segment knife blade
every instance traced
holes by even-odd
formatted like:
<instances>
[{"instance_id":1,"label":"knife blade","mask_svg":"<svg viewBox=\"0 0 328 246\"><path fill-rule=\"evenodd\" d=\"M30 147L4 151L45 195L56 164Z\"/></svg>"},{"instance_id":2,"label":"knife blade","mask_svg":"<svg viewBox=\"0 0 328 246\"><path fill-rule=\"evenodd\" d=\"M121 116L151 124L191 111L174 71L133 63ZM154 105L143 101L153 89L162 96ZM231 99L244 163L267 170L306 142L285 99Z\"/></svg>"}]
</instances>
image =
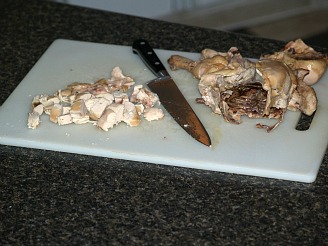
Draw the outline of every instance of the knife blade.
<instances>
[{"instance_id":1,"label":"knife blade","mask_svg":"<svg viewBox=\"0 0 328 246\"><path fill-rule=\"evenodd\" d=\"M133 42L132 49L135 54L137 54L148 67L157 77L157 78L147 83L150 90L158 95L161 103L167 111L173 118L188 134L201 143L207 146L211 146L211 140L203 125L181 92L152 48L146 40L138 39Z\"/></svg>"}]
</instances>

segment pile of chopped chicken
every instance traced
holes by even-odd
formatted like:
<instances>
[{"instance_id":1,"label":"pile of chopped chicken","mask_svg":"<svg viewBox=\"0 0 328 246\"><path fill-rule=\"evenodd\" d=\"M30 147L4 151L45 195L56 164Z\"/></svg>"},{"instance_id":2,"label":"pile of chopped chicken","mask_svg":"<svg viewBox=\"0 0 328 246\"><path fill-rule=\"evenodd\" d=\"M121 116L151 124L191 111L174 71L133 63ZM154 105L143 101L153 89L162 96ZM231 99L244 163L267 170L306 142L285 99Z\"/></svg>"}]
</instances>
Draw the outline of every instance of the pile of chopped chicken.
<instances>
[{"instance_id":1,"label":"pile of chopped chicken","mask_svg":"<svg viewBox=\"0 0 328 246\"><path fill-rule=\"evenodd\" d=\"M193 76L200 80L198 86L201 96L197 101L206 104L211 108L213 112L223 116L225 121L236 124L241 124L241 116L245 115L251 118L274 118L279 120L274 125L270 126L257 124L257 128L264 128L269 132L277 127L283 120L284 114L287 109L294 111L298 110L307 115L311 115L315 112L317 105L317 99L315 91L311 86L321 78L327 68L328 62L327 55L321 54L305 44L301 39L289 42L282 51L269 55L264 55L256 62L243 58L236 47L230 48L228 52L219 52L209 49L204 49L201 53L201 57L199 61L194 61L182 56L176 55L171 56L168 61L172 70L185 69L191 72Z\"/></svg>"},{"instance_id":2,"label":"pile of chopped chicken","mask_svg":"<svg viewBox=\"0 0 328 246\"><path fill-rule=\"evenodd\" d=\"M35 129L40 123L40 116L44 113L50 116L50 121L59 125L92 123L101 129L107 131L121 122L125 122L129 126L136 126L140 125L142 117L149 121L162 119L164 116L163 110L154 106L160 104L158 96L140 84L133 87L133 91L130 97L127 92L135 83L131 77L123 75L122 71L118 66L112 70L110 79L101 79L93 83L83 83L75 82L69 85L64 90L58 90L53 96L45 95L41 95L35 96L32 102L32 112L29 113L28 120L28 128Z\"/></svg>"}]
</instances>

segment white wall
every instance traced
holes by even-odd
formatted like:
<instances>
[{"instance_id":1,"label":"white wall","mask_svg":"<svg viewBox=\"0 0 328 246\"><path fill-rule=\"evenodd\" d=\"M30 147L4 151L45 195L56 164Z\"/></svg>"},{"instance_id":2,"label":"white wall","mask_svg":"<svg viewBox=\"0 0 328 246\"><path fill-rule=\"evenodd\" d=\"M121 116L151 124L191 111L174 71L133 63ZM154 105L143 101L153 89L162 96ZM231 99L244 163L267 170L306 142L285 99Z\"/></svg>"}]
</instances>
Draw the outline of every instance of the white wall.
<instances>
[{"instance_id":1,"label":"white wall","mask_svg":"<svg viewBox=\"0 0 328 246\"><path fill-rule=\"evenodd\" d=\"M166 15L178 10L183 10L195 8L209 4L214 3L222 2L222 0L91 0L53 0L53 1L88 7L92 8L105 10L139 16L151 18L156 18L161 16Z\"/></svg>"}]
</instances>

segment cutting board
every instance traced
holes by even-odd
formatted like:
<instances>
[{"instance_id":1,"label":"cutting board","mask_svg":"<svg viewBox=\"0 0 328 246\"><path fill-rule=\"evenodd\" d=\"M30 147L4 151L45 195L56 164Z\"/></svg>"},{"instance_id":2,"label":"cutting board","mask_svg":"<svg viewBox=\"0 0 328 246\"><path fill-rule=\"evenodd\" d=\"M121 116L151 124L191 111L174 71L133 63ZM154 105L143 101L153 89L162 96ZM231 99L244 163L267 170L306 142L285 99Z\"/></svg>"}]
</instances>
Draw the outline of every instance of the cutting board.
<instances>
[{"instance_id":1,"label":"cutting board","mask_svg":"<svg viewBox=\"0 0 328 246\"><path fill-rule=\"evenodd\" d=\"M206 147L193 139L166 113L163 120L148 122L144 120L139 127L130 127L123 123L106 132L99 129L91 124L59 126L50 122L47 115L42 116L40 126L35 130L27 129L27 119L33 97L40 94L53 94L58 90L75 81L92 83L101 78L108 78L113 67L119 66L125 74L133 77L137 84L144 84L149 80L154 79L154 75L148 70L139 57L132 53L131 47L65 40L59 39L53 43L0 108L0 144L90 155L201 169L305 182L311 182L315 180L328 143L328 74L318 83L314 86L319 100L318 108L309 130L305 131L296 131L295 127L300 116L299 112L288 111L282 124L276 129L270 133L255 127L256 123L274 124L275 120L268 120L243 118L243 123L239 125L227 124L221 116L213 114L207 106L195 103L195 98L199 97L197 86L198 82L186 71L170 71L170 73L206 128L212 140L212 148ZM178 54L197 60L200 54L165 50L155 50L161 60L167 66L167 59L173 54Z\"/></svg>"}]
</instances>

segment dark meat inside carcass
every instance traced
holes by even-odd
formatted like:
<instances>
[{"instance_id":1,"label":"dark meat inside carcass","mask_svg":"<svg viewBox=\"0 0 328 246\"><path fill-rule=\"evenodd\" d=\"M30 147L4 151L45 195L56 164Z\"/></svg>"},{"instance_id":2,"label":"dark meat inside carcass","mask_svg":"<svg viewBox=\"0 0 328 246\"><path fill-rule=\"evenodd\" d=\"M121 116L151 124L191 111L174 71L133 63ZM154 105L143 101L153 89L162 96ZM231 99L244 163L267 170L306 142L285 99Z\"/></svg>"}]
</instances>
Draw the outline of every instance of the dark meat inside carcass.
<instances>
[{"instance_id":1,"label":"dark meat inside carcass","mask_svg":"<svg viewBox=\"0 0 328 246\"><path fill-rule=\"evenodd\" d=\"M257 118L266 117L263 113L265 109L267 100L267 91L263 89L261 82L248 82L250 83L241 84L233 87L229 89L218 93L220 107L223 112L221 112L226 121L237 124L239 124L239 116L246 115L251 118ZM197 98L195 102L202 103L206 103L203 98ZM224 103L227 106L223 106Z\"/></svg>"},{"instance_id":2,"label":"dark meat inside carcass","mask_svg":"<svg viewBox=\"0 0 328 246\"><path fill-rule=\"evenodd\" d=\"M248 83L242 84L235 86L228 90L219 93L220 101L220 106L224 119L228 122L236 124L240 124L240 116L245 115L251 118L277 118L278 120L275 124L271 126L260 124L255 125L259 128L264 128L269 132L274 129L282 122L285 109L272 107L269 111L268 116L264 112L266 107L267 101L267 96L268 92L263 89L262 83L258 82L250 82ZM204 98L198 98L196 101L199 103L205 103ZM227 106L223 106L224 103Z\"/></svg>"},{"instance_id":3,"label":"dark meat inside carcass","mask_svg":"<svg viewBox=\"0 0 328 246\"><path fill-rule=\"evenodd\" d=\"M252 82L254 83L249 83L242 85L236 86L231 89L232 94L228 96L224 91L221 99L224 100L232 111L237 112L243 115L253 115L253 117L256 115L262 116L266 105L267 93L262 87L262 84L258 82Z\"/></svg>"}]
</instances>

